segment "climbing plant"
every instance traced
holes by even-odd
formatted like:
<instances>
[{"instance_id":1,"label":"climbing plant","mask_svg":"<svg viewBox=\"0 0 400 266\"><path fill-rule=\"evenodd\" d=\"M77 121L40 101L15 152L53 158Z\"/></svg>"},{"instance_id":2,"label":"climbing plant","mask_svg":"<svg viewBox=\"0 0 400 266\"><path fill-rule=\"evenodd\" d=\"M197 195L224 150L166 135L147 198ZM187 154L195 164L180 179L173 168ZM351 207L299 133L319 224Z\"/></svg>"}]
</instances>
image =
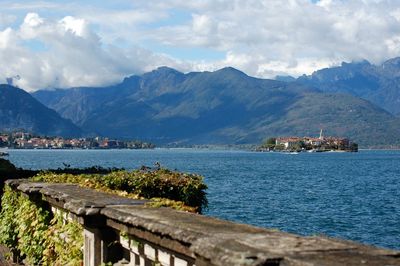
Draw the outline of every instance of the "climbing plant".
<instances>
[{"instance_id":1,"label":"climbing plant","mask_svg":"<svg viewBox=\"0 0 400 266\"><path fill-rule=\"evenodd\" d=\"M41 201L32 201L26 196L13 190L6 185L2 200L3 207L0 216L0 243L5 245L22 260L28 265L81 265L83 257L82 249L83 247L83 229L78 223L65 220L62 215L56 214L53 218L51 213L45 209Z\"/></svg>"},{"instance_id":2,"label":"climbing plant","mask_svg":"<svg viewBox=\"0 0 400 266\"><path fill-rule=\"evenodd\" d=\"M83 256L82 252L84 239L83 238L83 227L78 223L69 221L68 223L64 218L65 213L61 212L55 214L53 219L51 220L49 228L46 233L45 240L45 247L43 260L46 265L81 265Z\"/></svg>"},{"instance_id":3,"label":"climbing plant","mask_svg":"<svg viewBox=\"0 0 400 266\"><path fill-rule=\"evenodd\" d=\"M82 265L83 255L83 229L81 225L75 222L65 219L65 214L58 212L54 214L49 211L47 206L39 199L30 199L25 195L6 186L2 198L2 208L0 214L0 243L5 245L27 265ZM48 172L41 172L30 180L57 183L72 183L91 188L132 198L141 198L150 199L148 205L155 207L166 206L185 211L200 212L207 206L206 189L207 189L202 176L177 172L162 168L155 169L144 168L134 171L116 171L106 174L64 174Z\"/></svg>"},{"instance_id":4,"label":"climbing plant","mask_svg":"<svg viewBox=\"0 0 400 266\"><path fill-rule=\"evenodd\" d=\"M5 190L1 200L2 202L2 209L0 215L0 243L5 245L10 248L10 249L15 255L18 251L17 247L18 243L18 222L15 216L16 211L17 213L19 202L19 194L12 191L10 187L6 186L4 190Z\"/></svg>"}]
</instances>

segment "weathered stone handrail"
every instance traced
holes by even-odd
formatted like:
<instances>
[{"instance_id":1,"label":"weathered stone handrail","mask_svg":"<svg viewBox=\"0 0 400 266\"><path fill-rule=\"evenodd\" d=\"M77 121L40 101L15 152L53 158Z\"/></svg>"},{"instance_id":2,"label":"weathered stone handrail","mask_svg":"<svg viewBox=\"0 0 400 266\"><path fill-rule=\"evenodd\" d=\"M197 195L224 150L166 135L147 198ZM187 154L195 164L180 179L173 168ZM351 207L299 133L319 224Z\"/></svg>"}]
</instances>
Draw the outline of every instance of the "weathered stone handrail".
<instances>
[{"instance_id":1,"label":"weathered stone handrail","mask_svg":"<svg viewBox=\"0 0 400 266\"><path fill-rule=\"evenodd\" d=\"M79 221L84 227L85 246L84 251L84 265L99 265L104 262L116 262L120 265L169 265L176 266L185 265L189 266L216 265L266 265L270 266L281 265L400 265L400 251L386 250L353 242L334 239L319 236L307 237L225 221L205 216L177 211L166 208L151 208L143 206L146 201L129 199L69 184L32 183L26 180L10 180L6 183L14 189L29 195L32 200L40 200L48 202L53 212L60 210L65 210L69 218ZM119 248L110 250L109 243L120 242Z\"/></svg>"}]
</instances>

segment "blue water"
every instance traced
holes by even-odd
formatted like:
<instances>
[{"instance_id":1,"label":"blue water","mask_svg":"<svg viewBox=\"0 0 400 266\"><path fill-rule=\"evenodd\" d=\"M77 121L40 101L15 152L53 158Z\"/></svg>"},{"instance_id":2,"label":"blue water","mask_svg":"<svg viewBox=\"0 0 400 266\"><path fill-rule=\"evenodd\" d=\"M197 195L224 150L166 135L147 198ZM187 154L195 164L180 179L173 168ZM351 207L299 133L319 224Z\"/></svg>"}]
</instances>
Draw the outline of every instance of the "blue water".
<instances>
[{"instance_id":1,"label":"blue water","mask_svg":"<svg viewBox=\"0 0 400 266\"><path fill-rule=\"evenodd\" d=\"M343 238L400 250L400 151L362 151L358 153L307 153L295 155L274 153L257 153L242 151L219 151L184 149L158 149L150 150L11 150L9 159L19 167L36 169L63 167L63 162L75 167L82 167L96 165L107 167L120 167L131 169L144 165L151 166L157 161L163 166L181 171L203 174L208 187L209 209L204 214L234 221L272 228L304 235L325 235Z\"/></svg>"}]
</instances>

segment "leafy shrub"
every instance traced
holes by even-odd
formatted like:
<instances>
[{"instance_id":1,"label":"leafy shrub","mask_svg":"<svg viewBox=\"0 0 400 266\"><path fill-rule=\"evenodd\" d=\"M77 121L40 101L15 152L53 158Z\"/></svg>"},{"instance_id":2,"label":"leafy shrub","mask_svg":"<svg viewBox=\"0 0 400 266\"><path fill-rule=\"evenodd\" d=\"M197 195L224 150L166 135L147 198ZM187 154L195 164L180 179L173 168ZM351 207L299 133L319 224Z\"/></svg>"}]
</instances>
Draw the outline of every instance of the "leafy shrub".
<instances>
[{"instance_id":1,"label":"leafy shrub","mask_svg":"<svg viewBox=\"0 0 400 266\"><path fill-rule=\"evenodd\" d=\"M83 243L83 227L76 222L66 221L60 213L53 214L45 208L40 200L32 201L26 196L6 186L1 200L3 205L0 215L0 243L6 245L15 254L28 265L82 265L83 255L82 251ZM164 169L151 170L147 168L130 172L124 171L115 171L105 175L99 174L57 174L50 172L43 172L33 177L31 180L58 183L73 183L92 188L133 198L146 198L151 200L147 205L154 207L166 206L185 211L199 212L207 206L206 191L207 187L203 181L203 177L198 175L181 173Z\"/></svg>"},{"instance_id":2,"label":"leafy shrub","mask_svg":"<svg viewBox=\"0 0 400 266\"><path fill-rule=\"evenodd\" d=\"M87 175L57 174L48 172L39 174L32 179L35 181L40 181L58 183L75 183L84 186L134 198L146 198L144 199L161 198L168 199L174 201L180 201L192 208L188 208L189 211L195 209L200 213L207 205L206 191L207 187L203 181L203 177L199 175L182 173L162 168L153 170L146 169L145 170L125 171L117 171L104 175L97 174ZM168 206L180 205L175 203Z\"/></svg>"},{"instance_id":3,"label":"leafy shrub","mask_svg":"<svg viewBox=\"0 0 400 266\"><path fill-rule=\"evenodd\" d=\"M11 172L16 171L16 167L11 163L7 160L2 158L0 158L0 172L4 172L7 173Z\"/></svg>"}]
</instances>

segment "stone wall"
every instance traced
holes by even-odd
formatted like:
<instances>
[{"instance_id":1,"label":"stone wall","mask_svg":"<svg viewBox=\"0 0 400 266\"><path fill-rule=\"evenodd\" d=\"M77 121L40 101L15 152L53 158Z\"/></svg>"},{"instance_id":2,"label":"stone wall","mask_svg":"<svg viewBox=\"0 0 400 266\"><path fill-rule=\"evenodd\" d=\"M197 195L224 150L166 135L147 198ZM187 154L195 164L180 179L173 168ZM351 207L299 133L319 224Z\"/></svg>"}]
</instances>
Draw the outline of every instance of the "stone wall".
<instances>
[{"instance_id":1,"label":"stone wall","mask_svg":"<svg viewBox=\"0 0 400 266\"><path fill-rule=\"evenodd\" d=\"M64 219L73 219L84 225L84 265L99 265L110 261L116 265L132 265L195 266L213 265L217 266L234 265L394 265L400 265L400 251L387 250L352 242L317 236L303 237L278 231L230 222L196 214L181 212L166 208L151 208L144 206L146 201L129 199L69 184L32 183L25 180L10 180L6 182L14 189L29 195L34 199L38 199L48 202L53 212L61 210L67 213Z\"/></svg>"}]
</instances>

